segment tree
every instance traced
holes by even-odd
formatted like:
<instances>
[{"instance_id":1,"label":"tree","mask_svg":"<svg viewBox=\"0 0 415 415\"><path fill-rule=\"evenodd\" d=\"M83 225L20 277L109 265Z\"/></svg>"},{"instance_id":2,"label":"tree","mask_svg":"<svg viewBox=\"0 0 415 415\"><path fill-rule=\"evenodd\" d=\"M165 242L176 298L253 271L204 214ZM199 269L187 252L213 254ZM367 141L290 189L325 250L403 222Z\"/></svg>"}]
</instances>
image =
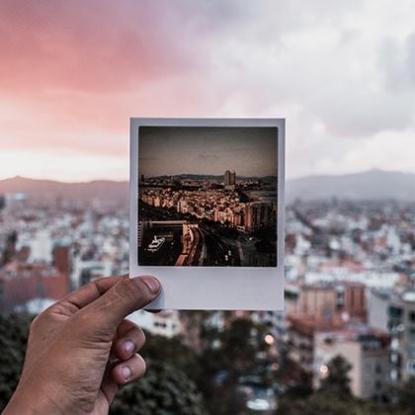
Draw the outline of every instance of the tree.
<instances>
[{"instance_id":1,"label":"tree","mask_svg":"<svg viewBox=\"0 0 415 415\"><path fill-rule=\"evenodd\" d=\"M350 379L348 374L352 367L348 361L339 355L333 358L328 364L328 376L321 381L321 391L327 391L332 392L337 394L341 397L348 397L351 395L350 384Z\"/></svg>"},{"instance_id":2,"label":"tree","mask_svg":"<svg viewBox=\"0 0 415 415\"><path fill-rule=\"evenodd\" d=\"M264 338L268 331L266 326L254 323L251 319L239 318L230 321L222 331L215 328L203 328L202 333L204 348L199 360L202 376L198 378L197 384L205 397L206 403L210 413L217 415L231 415L240 413L241 399L237 391L238 384L241 376L254 374L259 376L263 373L258 370L261 366L257 359L258 352L265 351L270 347L265 343ZM209 399L212 395L217 399ZM265 381L264 375L261 380Z\"/></svg>"},{"instance_id":3,"label":"tree","mask_svg":"<svg viewBox=\"0 0 415 415\"><path fill-rule=\"evenodd\" d=\"M173 367L178 369L190 378L190 379L195 380L203 375L199 360L199 356L189 347L184 344L181 337L168 338L163 336L155 335L146 332L146 344L140 352L146 360L148 359L154 362L162 362L168 364Z\"/></svg>"},{"instance_id":4,"label":"tree","mask_svg":"<svg viewBox=\"0 0 415 415\"><path fill-rule=\"evenodd\" d=\"M415 392L415 376L411 376L406 382L392 388L392 394L395 398L396 402L395 403L400 409L411 408L415 413L415 400L414 396Z\"/></svg>"},{"instance_id":5,"label":"tree","mask_svg":"<svg viewBox=\"0 0 415 415\"><path fill-rule=\"evenodd\" d=\"M323 391L320 390L309 397L305 399L293 399L292 396L285 395L280 399L279 404L278 415L317 415L319 414L330 415L412 415L413 412L410 406L403 408L366 401L349 396L347 399L343 399L333 392Z\"/></svg>"},{"instance_id":6,"label":"tree","mask_svg":"<svg viewBox=\"0 0 415 415\"><path fill-rule=\"evenodd\" d=\"M195 370L196 363L195 358L186 347L182 345L178 339L169 339L149 336L146 352L147 356L151 355L148 372L144 378L122 389L114 404L111 414L152 415L172 415L176 414L189 415L205 415L205 411L201 396L192 380L184 372L184 368ZM0 316L0 411L5 407L17 385L24 360L29 328L32 316L20 315Z\"/></svg>"},{"instance_id":7,"label":"tree","mask_svg":"<svg viewBox=\"0 0 415 415\"><path fill-rule=\"evenodd\" d=\"M206 415L201 396L197 390L195 384L179 369L165 363L150 362L148 371L145 377L139 381L126 386L119 392L112 406L110 415L123 415L125 414L134 415Z\"/></svg>"},{"instance_id":8,"label":"tree","mask_svg":"<svg viewBox=\"0 0 415 415\"><path fill-rule=\"evenodd\" d=\"M0 315L0 403L0 411L2 411L11 397L17 385L21 371L23 365L28 334L29 326L31 319L28 315Z\"/></svg>"}]
</instances>

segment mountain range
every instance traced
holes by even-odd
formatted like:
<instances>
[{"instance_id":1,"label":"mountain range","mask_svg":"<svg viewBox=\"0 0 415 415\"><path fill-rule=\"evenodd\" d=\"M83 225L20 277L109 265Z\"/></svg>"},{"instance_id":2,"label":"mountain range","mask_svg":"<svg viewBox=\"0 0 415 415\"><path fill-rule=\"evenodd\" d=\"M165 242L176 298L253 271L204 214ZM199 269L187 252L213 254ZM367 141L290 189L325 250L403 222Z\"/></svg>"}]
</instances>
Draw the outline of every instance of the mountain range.
<instances>
[{"instance_id":1,"label":"mountain range","mask_svg":"<svg viewBox=\"0 0 415 415\"><path fill-rule=\"evenodd\" d=\"M334 197L352 199L372 199L376 200L385 199L392 199L408 201L415 201L415 174L411 173L394 172L378 170L371 170L365 172L343 175L332 175L310 176L295 179L287 180L286 185L287 201L292 201L296 199L308 200L313 199L324 199ZM73 199L83 201L96 199L105 201L114 200L127 202L129 185L127 181L118 181L102 180L80 183L70 183L47 180L30 179L21 177L0 180L0 193L25 193L28 197L39 200L63 198L69 197Z\"/></svg>"},{"instance_id":2,"label":"mountain range","mask_svg":"<svg viewBox=\"0 0 415 415\"><path fill-rule=\"evenodd\" d=\"M411 201L415 201L415 174L411 173L394 172L375 169L364 172L342 175L332 175L310 176L286 181L287 197L290 200L297 198L308 200L313 199L321 199L333 197L349 199L363 199L370 200L391 199Z\"/></svg>"}]
</instances>

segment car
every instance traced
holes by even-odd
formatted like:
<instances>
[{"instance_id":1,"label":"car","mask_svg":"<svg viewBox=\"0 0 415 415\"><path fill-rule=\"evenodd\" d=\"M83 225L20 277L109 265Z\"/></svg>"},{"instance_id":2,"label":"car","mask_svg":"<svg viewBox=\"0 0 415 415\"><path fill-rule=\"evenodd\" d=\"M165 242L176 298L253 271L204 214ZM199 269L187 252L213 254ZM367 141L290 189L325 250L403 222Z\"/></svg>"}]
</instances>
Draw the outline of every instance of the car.
<instances>
[{"instance_id":1,"label":"car","mask_svg":"<svg viewBox=\"0 0 415 415\"><path fill-rule=\"evenodd\" d=\"M251 411L250 413L263 413L264 415L273 414L278 407L276 394L274 390L269 386L265 385L260 382L254 381L247 381L239 384L238 389L242 394L245 398L244 400L247 409Z\"/></svg>"}]
</instances>

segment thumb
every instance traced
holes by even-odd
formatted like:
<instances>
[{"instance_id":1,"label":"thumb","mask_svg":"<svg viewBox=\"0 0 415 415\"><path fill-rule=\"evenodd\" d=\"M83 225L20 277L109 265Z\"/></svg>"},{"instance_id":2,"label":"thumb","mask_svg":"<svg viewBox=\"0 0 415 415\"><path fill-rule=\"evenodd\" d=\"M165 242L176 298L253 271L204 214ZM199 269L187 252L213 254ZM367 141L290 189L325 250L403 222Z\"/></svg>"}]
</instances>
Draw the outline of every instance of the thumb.
<instances>
[{"instance_id":1,"label":"thumb","mask_svg":"<svg viewBox=\"0 0 415 415\"><path fill-rule=\"evenodd\" d=\"M91 303L80 311L89 321L96 327L98 326L103 329L115 330L122 320L128 315L137 310L142 308L157 298L160 293L161 288L161 284L156 278L149 276L144 276L135 278L123 278L96 300Z\"/></svg>"}]
</instances>

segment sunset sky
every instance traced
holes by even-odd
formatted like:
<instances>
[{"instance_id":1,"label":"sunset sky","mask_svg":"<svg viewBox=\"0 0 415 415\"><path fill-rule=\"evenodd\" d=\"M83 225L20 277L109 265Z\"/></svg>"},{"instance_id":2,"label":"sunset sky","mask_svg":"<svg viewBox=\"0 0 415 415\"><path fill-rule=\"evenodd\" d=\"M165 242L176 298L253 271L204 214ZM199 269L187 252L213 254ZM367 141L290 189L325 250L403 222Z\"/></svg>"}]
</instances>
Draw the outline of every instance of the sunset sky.
<instances>
[{"instance_id":1,"label":"sunset sky","mask_svg":"<svg viewBox=\"0 0 415 415\"><path fill-rule=\"evenodd\" d=\"M222 0L40 1L2 0L0 4L0 179L17 175L75 181L103 178L128 179L128 141L130 116L209 117L285 117L287 121L287 176L294 177L315 174L338 174L377 168L415 172L415 9L413 0L332 1Z\"/></svg>"}]
</instances>

